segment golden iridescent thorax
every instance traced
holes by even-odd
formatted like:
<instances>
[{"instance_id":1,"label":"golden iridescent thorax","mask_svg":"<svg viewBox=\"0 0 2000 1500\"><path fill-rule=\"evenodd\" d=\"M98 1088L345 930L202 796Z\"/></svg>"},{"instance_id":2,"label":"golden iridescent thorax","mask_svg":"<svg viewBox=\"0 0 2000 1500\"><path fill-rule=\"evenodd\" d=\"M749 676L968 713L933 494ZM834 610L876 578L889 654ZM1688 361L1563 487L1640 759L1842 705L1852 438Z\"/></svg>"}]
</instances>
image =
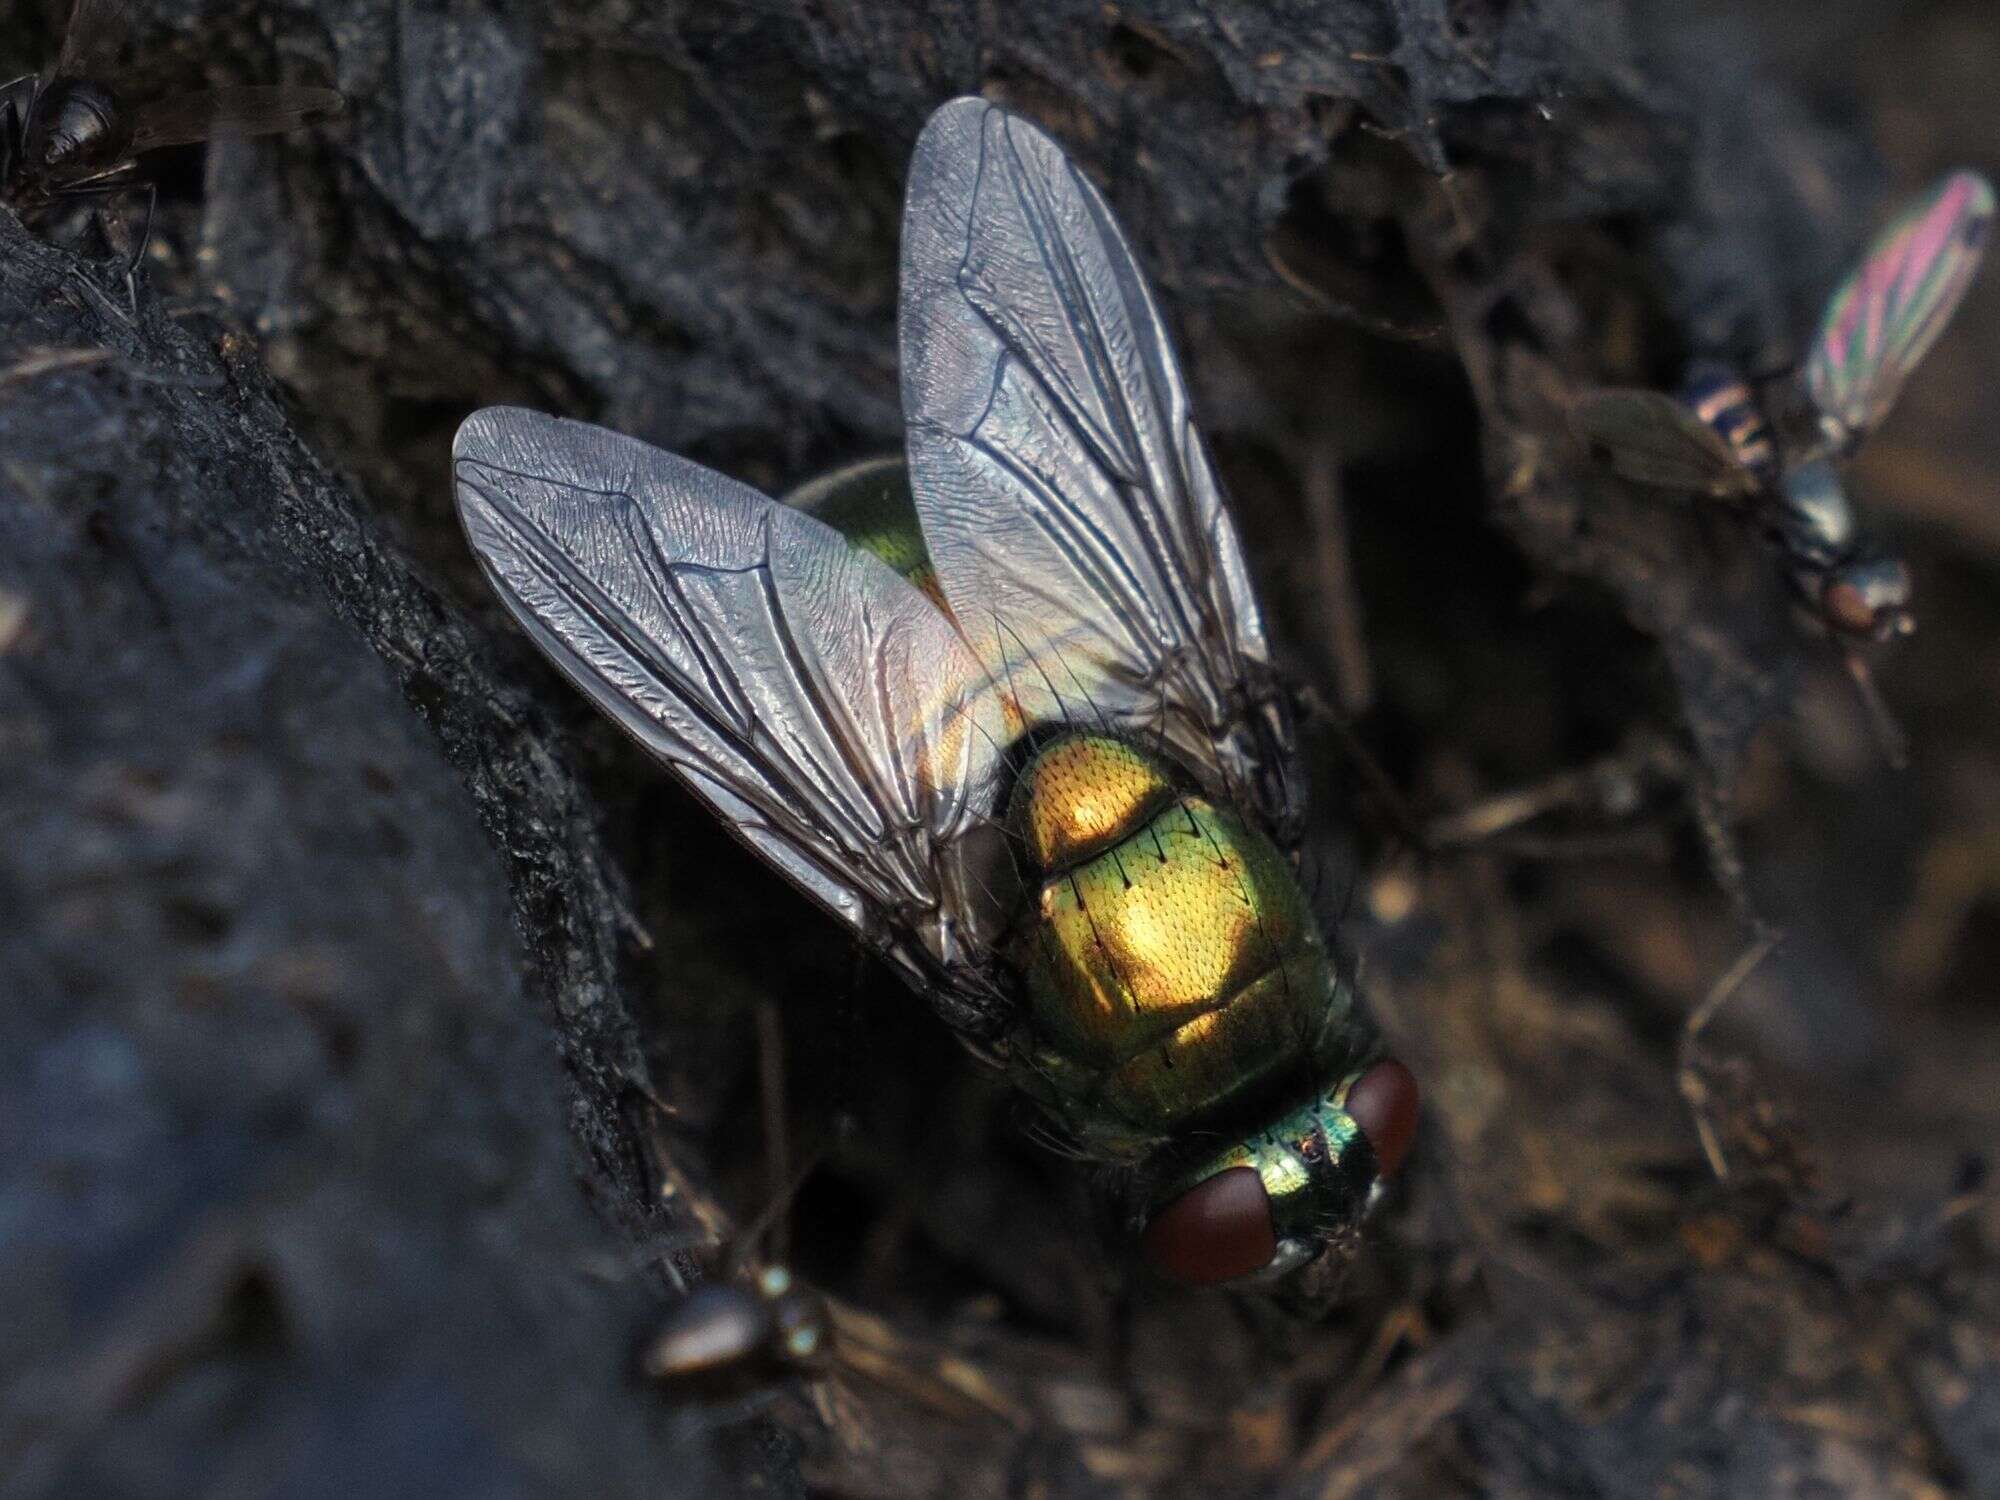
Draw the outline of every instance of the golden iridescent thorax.
<instances>
[{"instance_id":1,"label":"golden iridescent thorax","mask_svg":"<svg viewBox=\"0 0 2000 1500\"><path fill-rule=\"evenodd\" d=\"M1038 866L1038 882L1014 943L1033 1035L1020 1060L1025 1086L1082 1133L1095 1140L1156 1137L1264 1087L1279 1070L1296 1070L1335 1041L1348 1007L1292 867L1272 842L1235 811L1185 788L1168 765L1132 742L1095 734L1070 734L1044 745L1022 772L1009 812L1010 827Z\"/></svg>"},{"instance_id":2,"label":"golden iridescent thorax","mask_svg":"<svg viewBox=\"0 0 2000 1500\"><path fill-rule=\"evenodd\" d=\"M1022 777L1012 806L1019 832L1039 869L1052 873L1068 871L1123 840L1178 794L1174 781L1161 763L1131 743L1107 737L1079 734L1059 739L1041 750Z\"/></svg>"}]
</instances>

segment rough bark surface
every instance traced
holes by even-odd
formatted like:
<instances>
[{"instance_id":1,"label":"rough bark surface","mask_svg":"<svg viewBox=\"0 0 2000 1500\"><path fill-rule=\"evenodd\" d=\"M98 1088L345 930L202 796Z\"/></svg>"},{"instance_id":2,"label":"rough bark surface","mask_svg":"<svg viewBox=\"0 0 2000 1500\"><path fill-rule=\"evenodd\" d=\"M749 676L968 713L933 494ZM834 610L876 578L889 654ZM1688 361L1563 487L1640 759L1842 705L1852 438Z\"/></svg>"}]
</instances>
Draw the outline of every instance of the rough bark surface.
<instances>
[{"instance_id":1,"label":"rough bark surface","mask_svg":"<svg viewBox=\"0 0 2000 1500\"><path fill-rule=\"evenodd\" d=\"M1692 353L1778 365L1894 190L1958 161L1996 167L1990 5L1795 8L1504 0L628 4L136 1L130 90L284 78L338 85L349 115L304 137L172 155L136 316L91 223L0 227L0 1362L0 1489L11 1494L567 1494L2000 1495L2000 1217L1979 1189L2000 1118L2000 1051L1987 978L1996 945L2000 441L1983 391L2000 342L2000 291L1983 286L1859 469L1872 514L1906 527L1928 618L1883 677L1918 746L1909 774L1882 770L1835 658L1789 617L1779 573L1744 518L1617 484L1566 433L1563 401L1591 382L1671 382ZM1074 1172L1024 1140L1012 1108L930 1017L593 716L507 626L479 584L451 515L444 455L466 410L511 400L605 422L773 490L898 441L893 285L903 163L929 109L971 90L1036 118L1102 183L1160 287L1294 674L1382 763L1375 774L1318 731L1315 888L1427 1098L1426 1135L1342 1308L1322 1326L1133 1284L1085 1231ZM828 1151L766 1239L836 1299L832 1373L722 1405L648 1390L629 1375L633 1344L686 1277L723 1273L793 1166ZM1753 918L1789 934L1696 1043L1679 1024L1750 937ZM51 56L57 20L0 6L0 80Z\"/></svg>"}]
</instances>

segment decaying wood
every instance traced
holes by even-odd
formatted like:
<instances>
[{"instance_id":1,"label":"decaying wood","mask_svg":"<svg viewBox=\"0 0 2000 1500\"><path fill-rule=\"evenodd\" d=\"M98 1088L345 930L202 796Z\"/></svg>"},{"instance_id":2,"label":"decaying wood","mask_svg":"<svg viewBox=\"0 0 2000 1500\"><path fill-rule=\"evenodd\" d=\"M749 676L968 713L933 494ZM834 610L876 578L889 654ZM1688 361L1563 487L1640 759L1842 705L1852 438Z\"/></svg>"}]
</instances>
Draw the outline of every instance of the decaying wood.
<instances>
[{"instance_id":1,"label":"decaying wood","mask_svg":"<svg viewBox=\"0 0 2000 1500\"><path fill-rule=\"evenodd\" d=\"M1776 361L1884 201L1865 118L1884 120L1898 181L2000 150L1982 76L1932 79L1937 55L2000 50L2000 21L1944 4L1788 52L1781 4L1691 26L1676 6L1346 0L1315 6L1033 4L281 4L204 13L140 3L134 53L159 77L332 79L353 107L309 140L217 146L170 177L136 319L110 267L0 221L0 1162L0 1489L32 1495L424 1487L427 1493L1473 1496L2000 1493L2000 1294L1980 1158L2000 1133L2000 1059L1985 982L2000 861L1991 495L2000 449L1983 397L2000 296L1985 286L1860 471L1869 506L1910 519L1926 630L1881 672L1914 737L1910 772L1883 772L1840 663L1791 618L1773 561L1740 517L1622 484L1569 436L1563 406L1589 383L1668 382L1692 351ZM902 164L930 107L980 89L1054 131L1104 187L1160 285L1277 629L1302 686L1354 720L1314 731L1314 890L1426 1095L1425 1135L1341 1308L1322 1326L1135 1283L1090 1233L1075 1180L923 1011L591 714L500 621L451 520L443 456L465 410L508 399L609 423L773 490L898 441L893 285ZM833 1299L833 1369L724 1411L669 1400L630 1377L632 1343L690 1279L727 1272L776 1205L795 1264ZM1763 923L1787 935L1690 1044L1681 1027ZM0 32L0 78L38 65L53 30L36 8ZM763 1106L774 1015L789 1075L783 1110ZM1805 103L1842 89L1876 107L1831 118Z\"/></svg>"}]
</instances>

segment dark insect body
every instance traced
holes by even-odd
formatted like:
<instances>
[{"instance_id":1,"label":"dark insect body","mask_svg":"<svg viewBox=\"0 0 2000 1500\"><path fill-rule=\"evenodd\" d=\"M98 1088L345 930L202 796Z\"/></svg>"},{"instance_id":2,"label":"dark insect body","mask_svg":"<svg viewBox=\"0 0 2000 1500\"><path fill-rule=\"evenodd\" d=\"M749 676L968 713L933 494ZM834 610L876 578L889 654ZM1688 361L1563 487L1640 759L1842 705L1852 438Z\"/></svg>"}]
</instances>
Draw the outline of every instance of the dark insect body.
<instances>
[{"instance_id":1,"label":"dark insect body","mask_svg":"<svg viewBox=\"0 0 2000 1500\"><path fill-rule=\"evenodd\" d=\"M1692 370L1679 398L1640 389L1601 389L1578 398L1570 414L1577 431L1629 479L1748 503L1783 555L1789 580L1802 605L1837 638L1851 642L1884 641L1913 629L1910 579L1905 565L1862 527L1840 477L1840 468L1890 410L1905 381L1954 314L1982 259L1994 212L1994 190L1981 176L1959 170L1907 206L1871 245L1862 262L1829 299L1799 379L1759 390L1729 369L1703 364Z\"/></svg>"},{"instance_id":2,"label":"dark insect body","mask_svg":"<svg viewBox=\"0 0 2000 1500\"><path fill-rule=\"evenodd\" d=\"M823 1298L799 1284L786 1267L767 1266L739 1279L706 1283L691 1290L659 1323L641 1346L638 1361L641 1376L671 1392L705 1400L728 1400L756 1394L790 1377L815 1375L825 1368L831 1344L830 1318Z\"/></svg>"},{"instance_id":3,"label":"dark insect body","mask_svg":"<svg viewBox=\"0 0 2000 1500\"><path fill-rule=\"evenodd\" d=\"M0 197L29 221L63 205L130 194L146 197L145 217L127 270L128 284L146 249L157 188L144 172L142 157L166 147L286 131L340 111L343 98L332 89L276 86L238 86L139 100L126 99L109 78L127 31L126 0L76 0L57 58L48 68L0 86Z\"/></svg>"},{"instance_id":4,"label":"dark insect body","mask_svg":"<svg viewBox=\"0 0 2000 1500\"><path fill-rule=\"evenodd\" d=\"M683 459L586 425L501 407L468 418L453 450L460 517L489 579L532 637L588 696L681 776L743 839L886 957L984 1059L1004 1069L1074 1155L1098 1163L1110 1211L1155 1272L1188 1284L1271 1284L1309 1305L1331 1293L1416 1126L1416 1082L1382 1045L1310 913L1294 856L1302 812L1291 727L1237 539L1150 291L1104 201L1046 135L985 101L964 98L938 110L918 142L906 202L900 321L908 456L844 469L780 503Z\"/></svg>"},{"instance_id":5,"label":"dark insect body","mask_svg":"<svg viewBox=\"0 0 2000 1500\"><path fill-rule=\"evenodd\" d=\"M1699 365L1692 370L1680 398L1698 419L1720 435L1744 469L1767 485L1776 481L1779 466L1776 439L1751 384L1724 365Z\"/></svg>"}]
</instances>

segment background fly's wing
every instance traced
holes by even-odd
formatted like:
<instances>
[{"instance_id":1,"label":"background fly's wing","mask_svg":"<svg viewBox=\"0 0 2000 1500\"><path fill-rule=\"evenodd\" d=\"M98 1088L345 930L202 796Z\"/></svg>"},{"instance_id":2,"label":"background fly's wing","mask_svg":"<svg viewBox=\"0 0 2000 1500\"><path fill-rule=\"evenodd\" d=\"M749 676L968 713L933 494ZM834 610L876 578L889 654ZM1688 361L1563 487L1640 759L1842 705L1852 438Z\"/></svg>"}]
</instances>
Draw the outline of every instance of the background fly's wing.
<instances>
[{"instance_id":1,"label":"background fly's wing","mask_svg":"<svg viewBox=\"0 0 2000 1500\"><path fill-rule=\"evenodd\" d=\"M1893 404L1904 382L1953 316L1983 257L1996 203L1992 186L1977 173L1957 170L1913 202L1873 242L1864 260L1829 300L1805 368L1805 385L1820 413L1838 426L1841 439L1852 441L1876 426Z\"/></svg>"},{"instance_id":2,"label":"background fly's wing","mask_svg":"<svg viewBox=\"0 0 2000 1500\"><path fill-rule=\"evenodd\" d=\"M61 40L58 56L50 72L51 77L106 82L116 66L129 29L128 0L75 0Z\"/></svg>"},{"instance_id":3,"label":"background fly's wing","mask_svg":"<svg viewBox=\"0 0 2000 1500\"><path fill-rule=\"evenodd\" d=\"M504 601L537 643L592 700L686 781L741 837L922 983L955 969L986 943L999 914L987 909L981 860L1001 845L986 840L1002 711L977 661L936 605L882 563L818 521L696 464L599 428L513 408L487 408L466 419L453 448L458 508L472 547Z\"/></svg>"},{"instance_id":4,"label":"background fly's wing","mask_svg":"<svg viewBox=\"0 0 2000 1500\"><path fill-rule=\"evenodd\" d=\"M243 137L288 131L340 112L345 102L338 92L327 88L248 85L177 95L137 107L134 121L133 154L170 146L196 143L223 137Z\"/></svg>"},{"instance_id":5,"label":"background fly's wing","mask_svg":"<svg viewBox=\"0 0 2000 1500\"><path fill-rule=\"evenodd\" d=\"M970 643L1032 721L1061 720L1160 738L1222 791L1245 799L1284 836L1300 815L1294 752L1256 602L1220 486L1190 415L1186 390L1152 294L1103 198L1041 130L979 99L966 97L936 111L917 143L906 200L900 314L904 402L912 483L929 552L945 597Z\"/></svg>"},{"instance_id":6,"label":"background fly's wing","mask_svg":"<svg viewBox=\"0 0 2000 1500\"><path fill-rule=\"evenodd\" d=\"M1738 459L1726 440L1680 401L1662 392L1633 388L1589 390L1572 401L1567 415L1573 430L1581 440L1599 452L1620 476L1645 484L1726 498L1747 496L1757 489L1760 481Z\"/></svg>"}]
</instances>

